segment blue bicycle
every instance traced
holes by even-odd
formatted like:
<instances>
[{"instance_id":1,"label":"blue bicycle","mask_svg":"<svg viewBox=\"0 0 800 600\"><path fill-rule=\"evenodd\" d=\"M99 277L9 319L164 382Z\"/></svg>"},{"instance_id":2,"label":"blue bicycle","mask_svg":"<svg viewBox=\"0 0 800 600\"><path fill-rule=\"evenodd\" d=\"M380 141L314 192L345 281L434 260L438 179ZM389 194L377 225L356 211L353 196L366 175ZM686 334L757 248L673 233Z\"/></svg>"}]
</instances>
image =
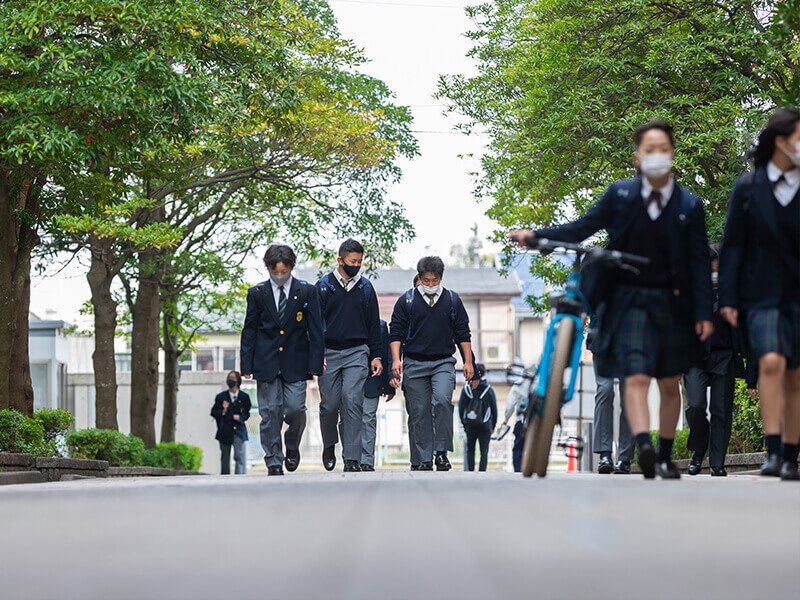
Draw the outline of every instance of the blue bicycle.
<instances>
[{"instance_id":1,"label":"blue bicycle","mask_svg":"<svg viewBox=\"0 0 800 600\"><path fill-rule=\"evenodd\" d=\"M536 473L540 478L546 475L554 428L560 419L561 407L573 398L579 368L585 317L591 313L591 307L580 290L581 270L591 263L604 263L608 266L639 273L634 265L643 266L649 264L649 259L642 257L597 247L589 248L570 243L537 238L523 240L525 245L544 254L555 252L575 253L572 269L563 293L550 300L556 312L547 331L543 353L535 372L526 370L524 365L514 364L509 369L509 382L514 383L530 380L527 405L522 409L526 431L521 469L524 476L529 477ZM567 369L571 370L566 381L565 377Z\"/></svg>"}]
</instances>

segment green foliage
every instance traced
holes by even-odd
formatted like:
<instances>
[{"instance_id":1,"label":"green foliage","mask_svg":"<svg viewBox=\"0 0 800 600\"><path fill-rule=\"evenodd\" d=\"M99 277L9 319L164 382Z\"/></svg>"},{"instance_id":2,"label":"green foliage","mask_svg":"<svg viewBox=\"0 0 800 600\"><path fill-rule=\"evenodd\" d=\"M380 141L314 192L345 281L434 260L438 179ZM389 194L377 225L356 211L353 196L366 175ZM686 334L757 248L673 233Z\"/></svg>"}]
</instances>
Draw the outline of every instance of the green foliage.
<instances>
[{"instance_id":1,"label":"green foliage","mask_svg":"<svg viewBox=\"0 0 800 600\"><path fill-rule=\"evenodd\" d=\"M689 429L687 428L682 429L676 430L675 441L674 439L672 458L673 460L690 459L693 453L685 447L689 434ZM652 446L658 451L659 443L659 434L657 430L653 430L650 434ZM638 461L639 450L637 445L635 449L634 458L633 462L637 463Z\"/></svg>"},{"instance_id":2,"label":"green foliage","mask_svg":"<svg viewBox=\"0 0 800 600\"><path fill-rule=\"evenodd\" d=\"M0 410L0 452L6 452L31 454L37 456L58 456L57 447L55 441L45 439L45 430L40 419L28 417L13 409Z\"/></svg>"},{"instance_id":3,"label":"green foliage","mask_svg":"<svg viewBox=\"0 0 800 600\"><path fill-rule=\"evenodd\" d=\"M760 452L764 450L764 435L758 397L752 399L747 391L746 383L741 380L737 382L734 404L732 434L728 453L749 453Z\"/></svg>"},{"instance_id":4,"label":"green foliage","mask_svg":"<svg viewBox=\"0 0 800 600\"><path fill-rule=\"evenodd\" d=\"M201 448L183 443L174 442L172 443L160 443L154 449L146 450L143 459L143 464L148 466L179 470L188 470L197 471L201 468L203 454Z\"/></svg>"},{"instance_id":5,"label":"green foliage","mask_svg":"<svg viewBox=\"0 0 800 600\"><path fill-rule=\"evenodd\" d=\"M75 458L103 460L108 462L110 466L135 466L142 465L145 450L144 443L141 439L132 435L126 435L117 431L100 429L71 430L67 435L67 443L71 456Z\"/></svg>"},{"instance_id":6,"label":"green foliage","mask_svg":"<svg viewBox=\"0 0 800 600\"><path fill-rule=\"evenodd\" d=\"M34 412L33 419L37 421L41 424L43 431L43 439L47 442L54 442L60 439L74 423L74 416L68 411L61 409L55 409L41 408Z\"/></svg>"},{"instance_id":7,"label":"green foliage","mask_svg":"<svg viewBox=\"0 0 800 600\"><path fill-rule=\"evenodd\" d=\"M632 134L638 124L659 116L675 124L677 148L675 167L678 180L705 199L710 239L720 238L733 179L745 170L745 152L770 111L778 105L797 104L800 94L799 0L660 1L636 0L496 0L467 9L477 26L468 36L476 43L469 55L476 60L477 76L450 75L440 79L439 95L451 101L451 109L468 117L462 131L487 130L491 138L474 195L493 199L488 214L500 224L494 239L503 241L507 230L543 226L567 221L587 210L610 181L634 176ZM549 283L559 283L539 262L532 269Z\"/></svg>"}]
</instances>

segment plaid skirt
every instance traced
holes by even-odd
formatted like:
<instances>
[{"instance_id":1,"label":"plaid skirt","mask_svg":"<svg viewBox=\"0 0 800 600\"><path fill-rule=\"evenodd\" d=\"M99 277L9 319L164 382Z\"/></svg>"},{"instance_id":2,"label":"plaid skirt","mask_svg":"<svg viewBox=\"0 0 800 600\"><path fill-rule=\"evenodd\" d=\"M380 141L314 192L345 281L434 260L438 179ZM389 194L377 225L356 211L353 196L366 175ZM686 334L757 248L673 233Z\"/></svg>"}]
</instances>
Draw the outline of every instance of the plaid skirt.
<instances>
[{"instance_id":1,"label":"plaid skirt","mask_svg":"<svg viewBox=\"0 0 800 600\"><path fill-rule=\"evenodd\" d=\"M598 334L599 338L594 345L595 359L600 375L606 377L625 377L636 374L644 374L657 378L673 377L687 372L699 356L699 342L694 330L693 322L676 314L671 298L670 290L620 286L614 290L604 312Z\"/></svg>"},{"instance_id":2,"label":"plaid skirt","mask_svg":"<svg viewBox=\"0 0 800 600\"><path fill-rule=\"evenodd\" d=\"M762 309L754 309L747 312L747 321L748 335L751 351L758 357L771 352L775 352L786 357L788 370L800 367L800 303L793 302L780 308Z\"/></svg>"}]
</instances>

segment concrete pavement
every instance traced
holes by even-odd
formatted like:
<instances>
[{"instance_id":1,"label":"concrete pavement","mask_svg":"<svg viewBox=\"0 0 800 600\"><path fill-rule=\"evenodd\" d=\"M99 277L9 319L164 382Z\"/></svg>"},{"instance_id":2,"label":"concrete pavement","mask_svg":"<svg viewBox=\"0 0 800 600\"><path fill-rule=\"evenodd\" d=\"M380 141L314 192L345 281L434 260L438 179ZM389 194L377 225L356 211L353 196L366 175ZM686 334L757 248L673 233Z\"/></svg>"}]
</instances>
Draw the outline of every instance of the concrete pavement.
<instances>
[{"instance_id":1,"label":"concrete pavement","mask_svg":"<svg viewBox=\"0 0 800 600\"><path fill-rule=\"evenodd\" d=\"M0 487L0 596L3 600L44 599L364 599L624 599L711 599L800 598L800 484L746 477L685 477L680 481L645 481L637 476L602 476L587 474L554 474L543 480L526 480L512 473L380 473L336 474L291 474L279 479L260 475L81 481Z\"/></svg>"}]
</instances>

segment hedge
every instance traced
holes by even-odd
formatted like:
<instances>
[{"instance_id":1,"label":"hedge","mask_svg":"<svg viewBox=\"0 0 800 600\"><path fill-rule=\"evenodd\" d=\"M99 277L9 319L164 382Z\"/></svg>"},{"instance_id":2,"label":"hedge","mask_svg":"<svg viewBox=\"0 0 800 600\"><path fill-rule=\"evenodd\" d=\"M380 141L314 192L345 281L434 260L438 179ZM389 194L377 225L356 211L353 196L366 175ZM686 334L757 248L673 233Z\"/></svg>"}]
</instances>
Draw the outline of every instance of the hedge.
<instances>
[{"instance_id":1,"label":"hedge","mask_svg":"<svg viewBox=\"0 0 800 600\"><path fill-rule=\"evenodd\" d=\"M67 436L67 444L72 458L103 460L108 462L110 466L137 466L144 465L143 461L145 449L144 443L140 438L113 430L99 429L85 429L70 432Z\"/></svg>"},{"instance_id":2,"label":"hedge","mask_svg":"<svg viewBox=\"0 0 800 600\"><path fill-rule=\"evenodd\" d=\"M13 409L0 410L0 452L23 453L30 454L41 457L56 457L62 454L59 448L62 439L68 428L74 424L74 416L67 411L60 409L40 409L34 412L33 417L28 417Z\"/></svg>"},{"instance_id":3,"label":"hedge","mask_svg":"<svg viewBox=\"0 0 800 600\"><path fill-rule=\"evenodd\" d=\"M174 443L160 443L154 449L146 450L144 456L144 464L148 466L180 470L187 470L198 471L202 463L202 450L198 447L182 443L172 442Z\"/></svg>"}]
</instances>

